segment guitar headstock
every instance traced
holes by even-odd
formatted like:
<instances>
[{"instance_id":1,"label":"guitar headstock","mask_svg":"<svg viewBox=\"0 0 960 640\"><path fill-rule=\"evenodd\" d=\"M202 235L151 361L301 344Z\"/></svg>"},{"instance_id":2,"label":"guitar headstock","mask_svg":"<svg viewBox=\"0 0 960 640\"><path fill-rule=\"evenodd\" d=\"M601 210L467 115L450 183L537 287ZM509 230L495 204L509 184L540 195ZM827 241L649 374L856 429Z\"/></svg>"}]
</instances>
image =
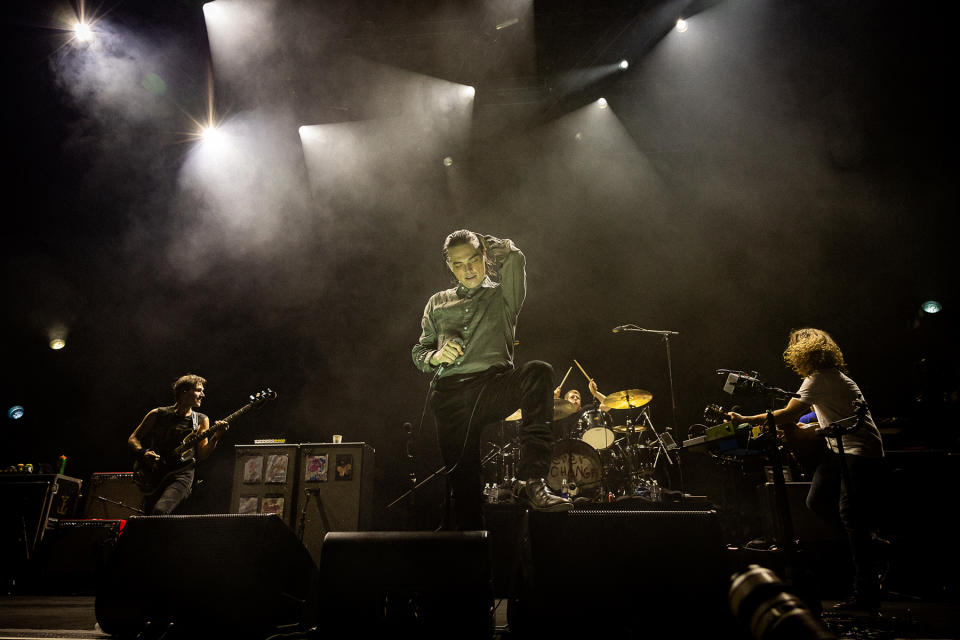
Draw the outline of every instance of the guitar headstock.
<instances>
[{"instance_id":1,"label":"guitar headstock","mask_svg":"<svg viewBox=\"0 0 960 640\"><path fill-rule=\"evenodd\" d=\"M252 409L258 408L276 398L278 393L268 388L251 395L248 404L248 406Z\"/></svg>"}]
</instances>

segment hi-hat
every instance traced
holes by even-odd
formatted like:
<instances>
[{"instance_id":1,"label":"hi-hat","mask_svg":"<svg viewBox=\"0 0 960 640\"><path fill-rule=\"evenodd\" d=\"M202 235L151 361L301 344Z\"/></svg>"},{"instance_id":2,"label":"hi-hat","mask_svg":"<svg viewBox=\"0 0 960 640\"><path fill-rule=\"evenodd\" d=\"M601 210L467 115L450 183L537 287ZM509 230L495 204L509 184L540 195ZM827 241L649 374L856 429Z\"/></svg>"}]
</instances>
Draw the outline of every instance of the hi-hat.
<instances>
[{"instance_id":1,"label":"hi-hat","mask_svg":"<svg viewBox=\"0 0 960 640\"><path fill-rule=\"evenodd\" d=\"M553 420L560 420L576 413L578 410L577 406L563 398L553 398ZM518 410L506 418L505 421L518 421L522 420L522 412L519 408Z\"/></svg>"},{"instance_id":2,"label":"hi-hat","mask_svg":"<svg viewBox=\"0 0 960 640\"><path fill-rule=\"evenodd\" d=\"M632 389L615 392L607 395L602 404L612 409L625 409L642 407L650 402L653 397L652 393L641 389Z\"/></svg>"},{"instance_id":3,"label":"hi-hat","mask_svg":"<svg viewBox=\"0 0 960 640\"><path fill-rule=\"evenodd\" d=\"M641 424L635 424L631 425L619 425L612 427L612 430L617 433L623 433L640 432L646 430L646 426Z\"/></svg>"}]
</instances>

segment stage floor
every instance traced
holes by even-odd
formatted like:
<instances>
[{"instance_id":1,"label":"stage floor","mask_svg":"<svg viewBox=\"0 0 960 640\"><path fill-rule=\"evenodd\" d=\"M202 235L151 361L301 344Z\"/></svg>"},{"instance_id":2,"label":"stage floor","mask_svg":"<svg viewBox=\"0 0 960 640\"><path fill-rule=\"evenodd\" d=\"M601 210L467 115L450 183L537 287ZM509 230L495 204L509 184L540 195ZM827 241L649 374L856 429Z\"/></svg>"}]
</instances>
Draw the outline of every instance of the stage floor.
<instances>
[{"instance_id":1,"label":"stage floor","mask_svg":"<svg viewBox=\"0 0 960 640\"><path fill-rule=\"evenodd\" d=\"M885 602L878 616L839 614L831 612L832 601L824 601L824 624L839 637L868 640L881 640L897 638L939 640L960 637L960 608L953 601L943 603L891 601ZM94 596L3 596L0 600L0 640L41 639L54 640L101 639L111 637L98 630L94 610ZM520 637L510 632L506 617L507 601L499 601L495 616L495 637L503 640ZM616 610L615 604L611 601L611 610Z\"/></svg>"}]
</instances>

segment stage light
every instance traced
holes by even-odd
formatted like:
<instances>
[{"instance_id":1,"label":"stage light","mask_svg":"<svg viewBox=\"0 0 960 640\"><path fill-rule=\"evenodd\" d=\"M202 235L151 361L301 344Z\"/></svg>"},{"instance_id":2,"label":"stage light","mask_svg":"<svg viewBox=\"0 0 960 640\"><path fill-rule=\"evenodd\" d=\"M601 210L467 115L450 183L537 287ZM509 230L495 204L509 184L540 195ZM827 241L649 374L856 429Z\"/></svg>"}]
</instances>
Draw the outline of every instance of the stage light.
<instances>
[{"instance_id":1,"label":"stage light","mask_svg":"<svg viewBox=\"0 0 960 640\"><path fill-rule=\"evenodd\" d=\"M19 405L14 405L8 409L7 414L9 418L13 420L17 420L23 417L25 412L23 407Z\"/></svg>"},{"instance_id":2,"label":"stage light","mask_svg":"<svg viewBox=\"0 0 960 640\"><path fill-rule=\"evenodd\" d=\"M924 302L921 306L922 311L927 314L936 314L942 310L942 305L937 301L933 300L929 300Z\"/></svg>"},{"instance_id":3,"label":"stage light","mask_svg":"<svg viewBox=\"0 0 960 640\"><path fill-rule=\"evenodd\" d=\"M619 68L622 70L626 70L629 66L629 62L625 59L621 60L619 64Z\"/></svg>"},{"instance_id":4,"label":"stage light","mask_svg":"<svg viewBox=\"0 0 960 640\"><path fill-rule=\"evenodd\" d=\"M66 347L66 342L64 338L52 338L49 343L49 347L53 350L60 350Z\"/></svg>"},{"instance_id":5,"label":"stage light","mask_svg":"<svg viewBox=\"0 0 960 640\"><path fill-rule=\"evenodd\" d=\"M448 156L443 158L443 162L444 166L449 167L453 165L453 161L452 157Z\"/></svg>"},{"instance_id":6,"label":"stage light","mask_svg":"<svg viewBox=\"0 0 960 640\"><path fill-rule=\"evenodd\" d=\"M605 98L602 97L597 100L597 105L602 109L607 108L608 104Z\"/></svg>"},{"instance_id":7,"label":"stage light","mask_svg":"<svg viewBox=\"0 0 960 640\"><path fill-rule=\"evenodd\" d=\"M682 18L679 18L676 23L676 30L681 33L685 33L688 29L688 24L686 20Z\"/></svg>"},{"instance_id":8,"label":"stage light","mask_svg":"<svg viewBox=\"0 0 960 640\"><path fill-rule=\"evenodd\" d=\"M204 141L207 141L215 143L223 139L223 134L215 125L209 125L201 128L200 134Z\"/></svg>"},{"instance_id":9,"label":"stage light","mask_svg":"<svg viewBox=\"0 0 960 640\"><path fill-rule=\"evenodd\" d=\"M93 32L90 26L86 22L80 21L74 24L73 29L76 39L81 42L86 42L93 38Z\"/></svg>"}]
</instances>

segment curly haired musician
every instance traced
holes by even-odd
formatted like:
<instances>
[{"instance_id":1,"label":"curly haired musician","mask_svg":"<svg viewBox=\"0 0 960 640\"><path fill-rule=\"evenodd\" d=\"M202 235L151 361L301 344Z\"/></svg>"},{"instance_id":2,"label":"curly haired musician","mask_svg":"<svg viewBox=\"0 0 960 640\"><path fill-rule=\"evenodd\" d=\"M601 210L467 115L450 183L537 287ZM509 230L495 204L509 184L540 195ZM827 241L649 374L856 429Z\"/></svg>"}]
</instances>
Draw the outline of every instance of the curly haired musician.
<instances>
[{"instance_id":1,"label":"curly haired musician","mask_svg":"<svg viewBox=\"0 0 960 640\"><path fill-rule=\"evenodd\" d=\"M128 445L138 457L145 470L156 469L162 457L174 449L190 434L195 431L202 433L210 429L209 417L197 411L204 397L204 387L206 380L198 375L188 374L179 378L173 385L175 404L171 406L153 408L144 418L128 439ZM191 465L187 468L174 471L165 478L160 486L148 496L148 512L152 515L169 515L191 494L196 469ZM220 430L211 437L199 441L195 448L196 460L204 460L216 447L220 437L230 427L226 423L216 422Z\"/></svg>"},{"instance_id":2,"label":"curly haired musician","mask_svg":"<svg viewBox=\"0 0 960 640\"><path fill-rule=\"evenodd\" d=\"M442 251L447 266L458 285L432 295L426 304L421 322L422 332L412 351L413 363L422 371L436 374L430 402L437 423L439 444L453 492L458 529L470 530L483 528L480 462L480 433L482 425L504 419L518 407L522 409L520 482L515 489L519 500L535 509L555 511L572 508L570 500L551 495L542 480L549 467L553 441L551 430L553 369L547 362L531 361L516 368L513 361L516 323L526 294L525 257L512 242L459 229L446 237Z\"/></svg>"},{"instance_id":3,"label":"curly haired musician","mask_svg":"<svg viewBox=\"0 0 960 640\"><path fill-rule=\"evenodd\" d=\"M880 434L868 409L855 432L841 435L851 484L843 482L836 438L827 438L828 451L814 472L806 503L811 510L830 522L836 523L838 518L846 533L855 568L854 592L848 600L838 604L839 609L874 610L879 606L880 588L875 565L871 529L876 511L876 496L882 477L884 451ZM825 427L850 417L855 413L854 402L862 399L862 393L856 383L845 374L846 366L842 352L829 334L819 329L803 328L791 332L783 358L803 379L798 398L792 398L786 406L773 412L777 424L794 424L812 407L816 414L819 425ZM731 413L730 417L735 422L762 424L766 414L747 416Z\"/></svg>"}]
</instances>

